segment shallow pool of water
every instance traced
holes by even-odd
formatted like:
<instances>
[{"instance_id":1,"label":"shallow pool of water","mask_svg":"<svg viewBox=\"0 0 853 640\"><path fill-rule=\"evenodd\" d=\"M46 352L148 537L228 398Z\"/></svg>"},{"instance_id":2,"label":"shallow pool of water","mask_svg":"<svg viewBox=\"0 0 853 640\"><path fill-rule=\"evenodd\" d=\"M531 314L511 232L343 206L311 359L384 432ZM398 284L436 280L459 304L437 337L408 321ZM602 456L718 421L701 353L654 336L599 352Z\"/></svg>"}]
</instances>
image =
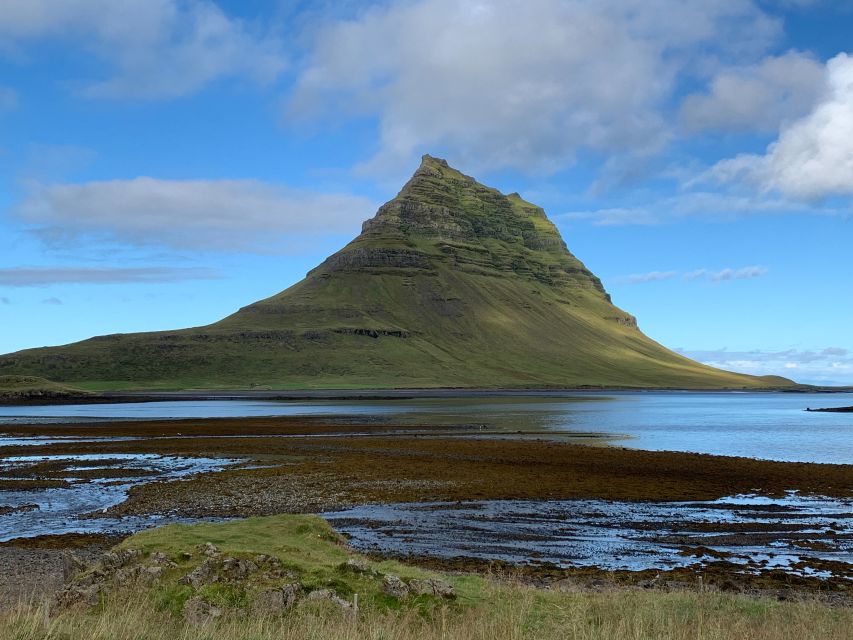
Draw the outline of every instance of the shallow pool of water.
<instances>
[{"instance_id":1,"label":"shallow pool of water","mask_svg":"<svg viewBox=\"0 0 853 640\"><path fill-rule=\"evenodd\" d=\"M533 501L487 501L452 503L419 503L363 506L324 515L334 528L348 536L353 546L363 551L406 556L492 560L529 564L544 563L567 567L596 567L608 570L670 569L723 559L753 571L774 567L800 575L838 575L853 579L853 500L791 495L780 500L756 496L737 496L709 502L619 502L600 500ZM829 569L825 561L840 564Z\"/></svg>"},{"instance_id":2,"label":"shallow pool of water","mask_svg":"<svg viewBox=\"0 0 853 640\"><path fill-rule=\"evenodd\" d=\"M27 478L27 470L37 464L49 465L56 470L50 477L67 485L54 488L15 490L0 490L0 507L5 513L0 514L0 542L20 537L74 533L129 532L174 521L188 521L167 516L120 518L89 516L93 514L102 513L125 500L131 487L149 482L175 480L202 473L218 471L239 462L235 460L146 454L111 454L103 454L38 456L32 455L0 458L0 470L6 479ZM110 471L118 472L121 477L111 477ZM95 477L88 477L89 472L94 472ZM97 477L103 471L103 477Z\"/></svg>"}]
</instances>

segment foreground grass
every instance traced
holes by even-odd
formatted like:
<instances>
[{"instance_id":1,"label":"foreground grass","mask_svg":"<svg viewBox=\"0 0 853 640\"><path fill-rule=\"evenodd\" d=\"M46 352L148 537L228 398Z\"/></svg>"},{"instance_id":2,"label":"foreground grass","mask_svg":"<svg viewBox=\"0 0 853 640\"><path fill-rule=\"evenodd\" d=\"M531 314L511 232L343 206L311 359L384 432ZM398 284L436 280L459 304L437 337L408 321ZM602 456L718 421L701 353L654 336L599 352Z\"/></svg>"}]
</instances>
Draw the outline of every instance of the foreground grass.
<instances>
[{"instance_id":1,"label":"foreground grass","mask_svg":"<svg viewBox=\"0 0 853 640\"><path fill-rule=\"evenodd\" d=\"M487 601L462 609L443 607L426 613L416 610L363 610L357 618L326 608L300 608L283 617L234 616L206 626L192 627L158 609L151 602L127 599L110 603L94 613L70 612L49 619L39 608L23 607L0 618L0 637L12 640L54 639L59 640L277 640L301 638L339 640L350 639L400 640L440 638L444 640L489 640L527 638L565 638L589 640L689 639L720 640L742 639L769 640L849 639L853 613L850 609L832 608L814 602L788 603L709 593L675 594L623 591L594 594L541 592L528 587L490 585L485 593Z\"/></svg>"},{"instance_id":2,"label":"foreground grass","mask_svg":"<svg viewBox=\"0 0 853 640\"><path fill-rule=\"evenodd\" d=\"M0 615L0 637L4 640L223 640L341 639L410 640L418 639L481 640L566 638L590 640L692 639L829 640L849 638L853 620L852 608L830 607L816 601L786 602L709 592L661 592L623 589L598 593L541 590L520 584L507 584L472 575L441 575L392 561L375 562L355 557L323 520L315 516L276 516L213 524L162 527L135 535L120 546L144 551L143 563L151 552L166 553L175 563L157 583L146 586L109 586L95 607L79 606L53 614L48 602L21 606ZM269 578L257 575L238 582L228 580L195 588L178 583L180 577L203 561L199 546L211 542L225 555L243 559L259 553L275 556L306 590L331 589L350 602L358 593L360 606L357 614L326 601L303 600L282 613L271 615L250 606L259 589L270 588ZM406 579L437 577L453 585L457 597L452 600L429 596L397 598L383 593L379 576L389 574ZM193 627L184 621L180 611L189 597L202 597L224 609L223 616ZM345 563L353 558L369 566L369 571L352 571Z\"/></svg>"}]
</instances>

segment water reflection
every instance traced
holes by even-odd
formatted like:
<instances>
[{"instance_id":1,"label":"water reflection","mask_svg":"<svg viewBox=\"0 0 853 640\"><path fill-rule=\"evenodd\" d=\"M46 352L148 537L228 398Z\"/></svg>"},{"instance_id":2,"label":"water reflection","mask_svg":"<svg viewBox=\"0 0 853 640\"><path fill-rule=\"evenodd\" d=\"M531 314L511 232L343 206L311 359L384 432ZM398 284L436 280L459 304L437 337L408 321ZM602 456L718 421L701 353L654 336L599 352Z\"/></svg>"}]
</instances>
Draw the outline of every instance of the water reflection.
<instances>
[{"instance_id":1,"label":"water reflection","mask_svg":"<svg viewBox=\"0 0 853 640\"><path fill-rule=\"evenodd\" d=\"M397 423L404 426L422 424L456 426L484 425L500 432L551 436L604 433L613 439L631 437L621 443L642 449L682 451L794 461L853 464L853 413L805 413L804 408L853 405L853 394L637 392L505 392L501 395L469 392L440 393L434 398L427 392L407 392L411 397L372 400L365 392L360 399L330 399L267 401L250 399L178 401L95 405L23 407L0 407L0 423L47 422L90 422L94 420L139 420L144 419L273 416L329 416L340 421Z\"/></svg>"}]
</instances>

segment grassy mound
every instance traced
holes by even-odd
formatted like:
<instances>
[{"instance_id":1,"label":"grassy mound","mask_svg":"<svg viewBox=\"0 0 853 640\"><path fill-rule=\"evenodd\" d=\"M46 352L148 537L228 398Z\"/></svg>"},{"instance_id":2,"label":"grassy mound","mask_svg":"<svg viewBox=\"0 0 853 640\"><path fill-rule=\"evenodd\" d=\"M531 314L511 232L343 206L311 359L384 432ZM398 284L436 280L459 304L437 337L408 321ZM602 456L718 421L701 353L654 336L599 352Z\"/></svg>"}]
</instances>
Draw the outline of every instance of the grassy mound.
<instances>
[{"instance_id":1,"label":"grassy mound","mask_svg":"<svg viewBox=\"0 0 853 640\"><path fill-rule=\"evenodd\" d=\"M354 555L324 519L310 515L283 515L248 519L216 524L174 525L142 532L125 540L116 551L141 550L143 559L154 554L164 554L171 564L150 589L149 596L158 608L179 614L189 599L198 595L217 607L239 611L251 608L261 594L288 584L299 584L306 601L312 592L328 592L345 602L351 602L358 593L360 608L383 610L398 609L405 603L426 610L438 605L451 604L456 607L482 600L483 580L475 576L457 576L448 578L394 561L372 562ZM217 576L198 586L181 583L181 579L196 570L212 557L204 552L213 547L217 550L214 558L250 562L259 568L241 577L228 576L227 571L220 568ZM391 596L383 592L384 577L391 575L405 582L441 579L453 587L455 594L453 600L431 595ZM271 565L274 571L265 571Z\"/></svg>"}]
</instances>

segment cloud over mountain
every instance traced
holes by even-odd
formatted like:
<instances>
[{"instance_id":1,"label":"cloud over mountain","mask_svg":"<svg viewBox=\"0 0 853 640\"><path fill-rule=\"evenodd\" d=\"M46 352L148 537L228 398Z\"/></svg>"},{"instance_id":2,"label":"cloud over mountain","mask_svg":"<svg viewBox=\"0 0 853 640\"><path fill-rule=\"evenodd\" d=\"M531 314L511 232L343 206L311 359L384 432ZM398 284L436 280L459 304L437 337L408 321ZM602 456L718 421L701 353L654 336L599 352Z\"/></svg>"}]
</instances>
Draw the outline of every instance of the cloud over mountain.
<instances>
[{"instance_id":1,"label":"cloud over mountain","mask_svg":"<svg viewBox=\"0 0 853 640\"><path fill-rule=\"evenodd\" d=\"M425 148L446 149L472 167L549 171L569 164L583 149L606 155L646 155L660 149L672 135L663 111L680 74L736 56L755 57L779 34L779 24L748 0L682 2L675 0L532 0L522 3L506 0L465 3L450 0L423 0L379 6L320 28L288 106L289 117L338 119L368 115L379 119L379 151L364 168L388 170Z\"/></svg>"}]
</instances>

